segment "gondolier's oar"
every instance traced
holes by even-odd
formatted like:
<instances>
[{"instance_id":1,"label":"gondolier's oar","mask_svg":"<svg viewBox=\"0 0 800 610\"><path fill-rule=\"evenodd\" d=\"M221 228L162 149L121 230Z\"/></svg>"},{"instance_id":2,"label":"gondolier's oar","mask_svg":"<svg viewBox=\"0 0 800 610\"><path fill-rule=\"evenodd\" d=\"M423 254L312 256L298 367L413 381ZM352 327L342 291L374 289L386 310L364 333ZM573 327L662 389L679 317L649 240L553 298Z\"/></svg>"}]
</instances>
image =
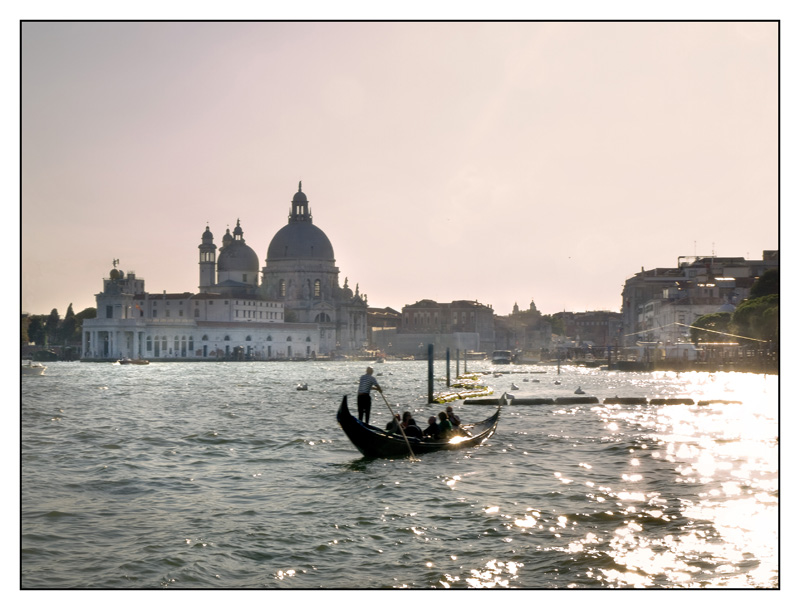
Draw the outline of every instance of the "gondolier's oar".
<instances>
[{"instance_id":1,"label":"gondolier's oar","mask_svg":"<svg viewBox=\"0 0 800 610\"><path fill-rule=\"evenodd\" d=\"M409 441L406 435L402 426L402 421L399 426L402 435L408 447L410 454L411 460L417 460L414 454ZM382 392L380 393L391 413L393 418L397 418L395 414Z\"/></svg>"}]
</instances>

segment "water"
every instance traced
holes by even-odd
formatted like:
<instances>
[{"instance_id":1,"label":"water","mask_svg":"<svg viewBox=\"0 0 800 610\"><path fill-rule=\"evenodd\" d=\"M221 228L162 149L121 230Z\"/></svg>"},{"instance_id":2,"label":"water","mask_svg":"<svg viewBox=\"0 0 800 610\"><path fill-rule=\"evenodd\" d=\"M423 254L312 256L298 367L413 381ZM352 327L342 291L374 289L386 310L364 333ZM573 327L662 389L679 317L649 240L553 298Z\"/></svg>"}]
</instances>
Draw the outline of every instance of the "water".
<instances>
[{"instance_id":1,"label":"water","mask_svg":"<svg viewBox=\"0 0 800 610\"><path fill-rule=\"evenodd\" d=\"M511 406L504 409L496 435L485 445L471 450L424 455L420 460L363 460L334 420L342 394L353 396L366 363L156 363L146 366L52 362L42 378L22 378L21 441L21 584L23 588L627 588L737 588L778 587L778 377L731 373L619 373L572 367L498 366L507 375L485 378L498 393L520 385L517 396L571 396L578 384L591 396L691 397L695 400L736 400L743 404L655 406L641 405ZM373 365L389 401L423 421L441 408L427 405L427 362L401 362ZM493 407L454 405L464 421L484 419ZM373 401L372 422L383 425L391 416L377 393ZM493 369L489 363L470 363L470 369ZM444 377L444 363L436 361L436 376ZM304 381L309 391L294 389Z\"/></svg>"}]
</instances>

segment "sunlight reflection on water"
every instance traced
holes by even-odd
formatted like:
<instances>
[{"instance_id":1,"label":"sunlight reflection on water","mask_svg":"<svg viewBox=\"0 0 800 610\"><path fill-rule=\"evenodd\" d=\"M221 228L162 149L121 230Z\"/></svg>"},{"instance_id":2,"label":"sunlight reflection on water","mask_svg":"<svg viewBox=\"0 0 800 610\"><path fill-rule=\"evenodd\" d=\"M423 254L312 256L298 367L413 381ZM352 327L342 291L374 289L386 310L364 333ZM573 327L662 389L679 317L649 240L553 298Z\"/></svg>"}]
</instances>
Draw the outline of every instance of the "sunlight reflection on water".
<instances>
[{"instance_id":1,"label":"sunlight reflection on water","mask_svg":"<svg viewBox=\"0 0 800 610\"><path fill-rule=\"evenodd\" d=\"M52 375L27 385L23 413L23 583L34 587L135 586L327 588L332 587L463 588L778 587L778 378L726 373L617 373L563 366L557 386L554 366L528 386L531 396L571 395L578 384L600 404L505 407L497 434L482 448L426 455L422 460L362 460L335 423L333 412L363 363L269 365L182 366L166 364L140 370L78 365L52 366ZM436 411L422 401L425 362L383 364L385 386L417 417ZM602 404L603 397L690 398L693 404ZM486 406L456 405L468 422L486 417ZM97 555L109 531L121 544ZM377 404L372 415L381 423L392 416ZM309 390L298 403L295 384L309 381ZM118 524L136 524L128 533Z\"/></svg>"},{"instance_id":2,"label":"sunlight reflection on water","mask_svg":"<svg viewBox=\"0 0 800 610\"><path fill-rule=\"evenodd\" d=\"M636 518L614 531L608 555L626 569L600 569L594 576L607 584L626 587L649 587L666 578L671 586L751 586L768 571L776 582L776 569L753 571L754 558L777 554L777 496L778 468L776 399L758 376L711 375L700 373L664 373L655 377L681 380L680 394L699 401L704 397L735 394L735 399L726 404L661 406L649 413L605 406L594 408L610 432L617 432L623 425L655 428L649 436L658 449L649 453L649 459L671 463L674 483L699 486L698 501L682 501L680 519L709 523L712 527L705 531L683 526L683 532L652 539ZM618 500L643 503L646 495L630 488L613 494ZM648 474L621 473L623 484L648 484ZM571 545L569 552L585 553L585 540ZM638 514L660 519L665 514L661 509ZM635 469L643 465L643 457L630 459L629 466ZM711 572L705 578L697 579L701 571ZM634 515L637 509L627 508Z\"/></svg>"}]
</instances>

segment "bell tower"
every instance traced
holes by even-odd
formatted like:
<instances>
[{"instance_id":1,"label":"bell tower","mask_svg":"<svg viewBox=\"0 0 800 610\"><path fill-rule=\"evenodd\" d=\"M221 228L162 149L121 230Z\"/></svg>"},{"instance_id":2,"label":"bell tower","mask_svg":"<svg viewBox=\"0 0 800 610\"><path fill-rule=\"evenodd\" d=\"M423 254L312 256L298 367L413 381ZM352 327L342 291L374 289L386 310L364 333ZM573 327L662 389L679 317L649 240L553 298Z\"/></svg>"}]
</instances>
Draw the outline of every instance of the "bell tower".
<instances>
[{"instance_id":1,"label":"bell tower","mask_svg":"<svg viewBox=\"0 0 800 610\"><path fill-rule=\"evenodd\" d=\"M210 289L216 282L216 252L217 248L213 241L213 234L210 232L208 224L202 236L201 243L198 247L199 249L199 291L204 292Z\"/></svg>"}]
</instances>

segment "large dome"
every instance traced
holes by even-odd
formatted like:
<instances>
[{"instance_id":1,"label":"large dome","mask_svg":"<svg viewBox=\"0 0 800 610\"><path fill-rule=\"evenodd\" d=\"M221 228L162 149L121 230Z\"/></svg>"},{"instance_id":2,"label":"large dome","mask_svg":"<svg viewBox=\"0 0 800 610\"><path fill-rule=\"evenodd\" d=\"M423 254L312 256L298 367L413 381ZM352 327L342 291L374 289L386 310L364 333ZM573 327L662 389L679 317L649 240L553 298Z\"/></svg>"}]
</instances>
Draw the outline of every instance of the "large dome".
<instances>
[{"instance_id":1,"label":"large dome","mask_svg":"<svg viewBox=\"0 0 800 610\"><path fill-rule=\"evenodd\" d=\"M334 261L334 252L330 241L323 231L309 222L293 222L285 226L276 233L269 246L267 254L267 263L274 261L294 259L309 259Z\"/></svg>"},{"instance_id":2,"label":"large dome","mask_svg":"<svg viewBox=\"0 0 800 610\"><path fill-rule=\"evenodd\" d=\"M242 241L234 240L225 247L221 249L217 262L217 267L219 272L231 271L244 272L257 272L259 268L259 258L255 251Z\"/></svg>"},{"instance_id":3,"label":"large dome","mask_svg":"<svg viewBox=\"0 0 800 610\"><path fill-rule=\"evenodd\" d=\"M277 232L270 243L267 254L267 263L286 260L307 259L329 261L334 262L333 248L330 241L322 230L313 225L307 197L302 191L302 182L298 187L298 192L293 196L289 223Z\"/></svg>"}]
</instances>

